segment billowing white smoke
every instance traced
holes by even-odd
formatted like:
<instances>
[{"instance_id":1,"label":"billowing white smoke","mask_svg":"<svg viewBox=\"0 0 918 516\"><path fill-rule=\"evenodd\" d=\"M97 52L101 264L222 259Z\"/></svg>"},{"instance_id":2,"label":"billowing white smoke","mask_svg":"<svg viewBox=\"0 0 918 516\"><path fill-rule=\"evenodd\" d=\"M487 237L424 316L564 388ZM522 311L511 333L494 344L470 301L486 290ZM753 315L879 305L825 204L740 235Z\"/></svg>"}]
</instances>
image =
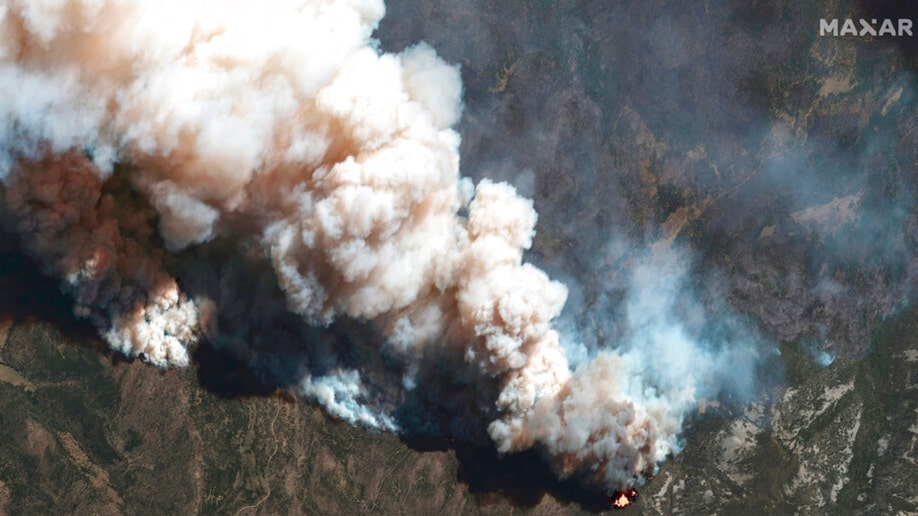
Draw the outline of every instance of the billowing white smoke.
<instances>
[{"instance_id":1,"label":"billowing white smoke","mask_svg":"<svg viewBox=\"0 0 918 516\"><path fill-rule=\"evenodd\" d=\"M291 309L316 325L342 317L375 321L409 372L429 348L461 361L500 385L488 431L501 452L538 446L549 454L561 475L586 474L610 490L624 487L675 449L683 416L695 403L694 385L710 370L703 367L679 381L656 380L640 343L619 353L603 352L572 371L552 324L566 301L567 289L521 259L531 244L537 214L509 185L482 181L476 188L458 175L458 136L452 128L460 115L461 85L458 70L443 62L423 44L396 55L380 53L370 35L385 11L381 0L305 0L196 2L185 0L7 0L0 8L0 173L5 185L5 206L28 248L51 272L60 276L77 301L76 314L91 317L113 348L163 367L188 365L187 347L195 342L214 308L208 300L187 298L163 268L164 256L229 232L257 243L271 261ZM392 416L359 403L362 381L356 371L340 370L322 378L304 378L301 390L341 418L369 426L397 428ZM652 320L672 307L637 302L631 326L646 327L649 350L681 372L690 368L675 351L692 354L694 344L674 325ZM132 189L143 194L154 213L105 190L116 163L129 164ZM157 216L160 244L150 228ZM468 218L457 215L467 205Z\"/></svg>"}]
</instances>

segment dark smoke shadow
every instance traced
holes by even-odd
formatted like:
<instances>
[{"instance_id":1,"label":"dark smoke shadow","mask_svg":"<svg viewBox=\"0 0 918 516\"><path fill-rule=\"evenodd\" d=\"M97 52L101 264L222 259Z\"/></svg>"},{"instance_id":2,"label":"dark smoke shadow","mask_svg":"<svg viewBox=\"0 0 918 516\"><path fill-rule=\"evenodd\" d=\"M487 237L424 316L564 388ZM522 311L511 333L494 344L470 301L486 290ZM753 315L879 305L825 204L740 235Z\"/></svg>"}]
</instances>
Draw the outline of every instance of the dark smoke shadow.
<instances>
[{"instance_id":1,"label":"dark smoke shadow","mask_svg":"<svg viewBox=\"0 0 918 516\"><path fill-rule=\"evenodd\" d=\"M66 342L91 349L103 356L109 357L113 365L128 361L122 356L113 352L99 339L97 330L87 319L79 318L73 314L73 300L59 289L59 281L43 273L39 264L23 252L18 236L0 228L0 315L13 317L17 320L37 320L51 324L67 337Z\"/></svg>"},{"instance_id":2,"label":"dark smoke shadow","mask_svg":"<svg viewBox=\"0 0 918 516\"><path fill-rule=\"evenodd\" d=\"M304 374L318 377L326 375L337 367L354 368L363 365L369 347L373 346L372 331L360 323L347 321L337 322L328 328L319 328L308 325L302 318L289 312L263 320L238 321L228 329L236 334L203 339L194 349L191 358L197 369L198 382L202 388L223 399L255 397L285 396L296 391Z\"/></svg>"},{"instance_id":3,"label":"dark smoke shadow","mask_svg":"<svg viewBox=\"0 0 918 516\"><path fill-rule=\"evenodd\" d=\"M453 451L459 463L457 477L483 507L504 500L521 509L530 509L538 505L546 495L550 495L563 505L575 504L584 510L595 513L609 510L609 498L601 489L593 488L582 478L574 476L564 480L559 480L541 453L535 450L503 455L499 454L493 445L464 442L451 438L403 435L400 439L411 449L419 452L444 451Z\"/></svg>"},{"instance_id":4,"label":"dark smoke shadow","mask_svg":"<svg viewBox=\"0 0 918 516\"><path fill-rule=\"evenodd\" d=\"M197 367L197 379L200 386L205 390L222 399L236 399L248 397L266 397L275 393L279 387L266 382L256 374L248 364L236 357L224 352L209 341L204 341L199 344L192 354L191 359Z\"/></svg>"},{"instance_id":5,"label":"dark smoke shadow","mask_svg":"<svg viewBox=\"0 0 918 516\"><path fill-rule=\"evenodd\" d=\"M341 370L358 369L372 399L388 399L392 393L374 387L399 384L402 372L394 362L389 363L380 349L379 332L371 323L339 319L327 327L316 326L291 311L270 262L258 253L247 253L247 243L231 236L226 236L177 254L170 272L176 277L183 291L191 298L212 300L216 308L214 319L207 324L207 334L197 346L192 355L200 386L221 398L261 397L297 391L304 377L323 377Z\"/></svg>"}]
</instances>

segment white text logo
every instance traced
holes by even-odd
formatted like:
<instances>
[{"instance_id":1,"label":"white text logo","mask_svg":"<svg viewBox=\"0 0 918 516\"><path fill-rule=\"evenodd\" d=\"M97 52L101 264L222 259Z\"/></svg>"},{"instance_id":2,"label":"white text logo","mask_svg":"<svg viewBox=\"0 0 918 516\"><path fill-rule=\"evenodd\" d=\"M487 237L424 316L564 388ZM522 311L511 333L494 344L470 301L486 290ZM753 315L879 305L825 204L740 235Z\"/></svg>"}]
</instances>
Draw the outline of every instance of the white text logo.
<instances>
[{"instance_id":1,"label":"white text logo","mask_svg":"<svg viewBox=\"0 0 918 516\"><path fill-rule=\"evenodd\" d=\"M836 19L819 19L819 36L857 36L861 37L872 36L912 36L913 20L907 18L895 19L846 19L842 20Z\"/></svg>"}]
</instances>

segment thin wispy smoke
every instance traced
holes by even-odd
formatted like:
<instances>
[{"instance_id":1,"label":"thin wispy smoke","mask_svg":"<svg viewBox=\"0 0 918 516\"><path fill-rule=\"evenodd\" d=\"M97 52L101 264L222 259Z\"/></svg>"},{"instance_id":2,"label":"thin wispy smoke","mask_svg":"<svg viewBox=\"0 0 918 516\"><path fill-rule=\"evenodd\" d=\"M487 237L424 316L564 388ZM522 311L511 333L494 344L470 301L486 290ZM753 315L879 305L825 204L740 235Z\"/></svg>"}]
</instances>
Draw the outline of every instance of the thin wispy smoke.
<instances>
[{"instance_id":1,"label":"thin wispy smoke","mask_svg":"<svg viewBox=\"0 0 918 516\"><path fill-rule=\"evenodd\" d=\"M502 453L535 447L545 452L561 476L580 474L610 491L626 487L678 449L682 422L701 396L743 383L723 371L747 371L756 358L750 341L733 342L738 331L714 328L685 282L684 257L673 247L661 245L642 257L626 281L621 341L584 355L572 369L566 352L578 343L562 343L554 324L567 299L569 289L522 259L532 244L537 218L532 202L506 184L484 180L475 185L459 176L459 136L453 128L460 116L462 88L458 68L445 63L424 43L397 54L381 53L370 35L385 12L381 0L227 2L62 0L9 2L0 11L0 172L4 185L4 206L28 249L74 295L76 315L90 317L113 349L163 367L187 366L189 347L212 330L221 302L184 293L167 271L171 255L226 235L247 243L270 262L289 309L314 325L327 325L342 318L372 322L386 351L405 369L401 390L421 389L430 356L457 364L457 370L498 386L486 409L488 434ZM401 430L395 409L367 395L367 365L301 378L301 392L348 422L392 430ZM125 166L131 188L108 188Z\"/></svg>"}]
</instances>

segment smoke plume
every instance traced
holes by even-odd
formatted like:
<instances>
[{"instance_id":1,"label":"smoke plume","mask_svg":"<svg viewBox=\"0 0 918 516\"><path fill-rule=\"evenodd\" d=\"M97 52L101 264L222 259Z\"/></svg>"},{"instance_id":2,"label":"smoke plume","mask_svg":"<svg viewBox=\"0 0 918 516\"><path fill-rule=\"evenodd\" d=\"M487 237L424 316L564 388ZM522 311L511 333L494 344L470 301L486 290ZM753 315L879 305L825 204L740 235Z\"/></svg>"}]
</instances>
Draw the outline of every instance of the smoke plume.
<instances>
[{"instance_id":1,"label":"smoke plume","mask_svg":"<svg viewBox=\"0 0 918 516\"><path fill-rule=\"evenodd\" d=\"M452 128L460 117L462 87L458 68L445 63L424 43L397 54L381 53L371 35L385 11L381 0L301 0L204 2L121 0L11 0L0 8L0 160L4 210L28 249L74 298L76 315L90 318L113 350L164 367L188 366L190 346L211 335L221 301L187 294L169 270L175 254L225 235L246 243L270 262L289 310L322 327L342 318L371 323L405 374L400 390L417 390L432 356L497 387L485 408L487 433L501 453L536 448L544 451L560 476L579 475L610 491L625 488L678 448L682 421L702 397L734 383L722 370L743 371L754 360L752 346L703 341L711 326L699 304L684 303L686 258L665 242L639 257L625 283L620 340L584 351L573 368L568 357L585 339L575 327L562 339L554 325L567 299L569 289L522 259L533 240L538 214L510 185L483 180L476 186L459 175L459 135ZM301 392L344 420L372 427L406 431L393 408L367 395L368 367L335 369L323 376L302 375Z\"/></svg>"}]
</instances>

